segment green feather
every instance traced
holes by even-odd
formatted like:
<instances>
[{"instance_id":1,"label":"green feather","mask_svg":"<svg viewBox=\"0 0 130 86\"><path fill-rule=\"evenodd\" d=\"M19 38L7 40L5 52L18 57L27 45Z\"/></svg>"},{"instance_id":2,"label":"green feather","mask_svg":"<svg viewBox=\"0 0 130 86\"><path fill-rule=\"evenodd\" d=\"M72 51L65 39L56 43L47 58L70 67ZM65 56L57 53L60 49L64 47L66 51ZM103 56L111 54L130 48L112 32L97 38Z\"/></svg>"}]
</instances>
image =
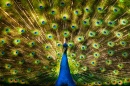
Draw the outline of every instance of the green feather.
<instances>
[{"instance_id":1,"label":"green feather","mask_svg":"<svg viewBox=\"0 0 130 86\"><path fill-rule=\"evenodd\" d=\"M57 79L62 68L60 64L62 61L62 56L66 50L63 46L64 42L68 45L66 54L67 54L68 63L70 70L72 78L75 82L76 86L98 86L105 85L109 86L114 85L129 85L130 81L130 72L129 66L130 58L130 39L130 26L129 22L130 10L130 0L0 0L0 83L7 86L12 85L33 85L50 86L54 86Z\"/></svg>"}]
</instances>

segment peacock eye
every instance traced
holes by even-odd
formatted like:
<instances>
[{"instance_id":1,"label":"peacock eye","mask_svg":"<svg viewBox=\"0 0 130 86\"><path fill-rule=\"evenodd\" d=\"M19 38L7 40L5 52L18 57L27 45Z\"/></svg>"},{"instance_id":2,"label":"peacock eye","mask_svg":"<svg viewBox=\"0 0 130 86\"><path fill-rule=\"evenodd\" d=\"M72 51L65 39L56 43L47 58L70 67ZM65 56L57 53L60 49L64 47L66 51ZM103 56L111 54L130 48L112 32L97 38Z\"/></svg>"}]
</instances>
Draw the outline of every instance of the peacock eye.
<instances>
[{"instance_id":1,"label":"peacock eye","mask_svg":"<svg viewBox=\"0 0 130 86\"><path fill-rule=\"evenodd\" d=\"M45 24L45 21L42 21L42 24Z\"/></svg>"},{"instance_id":2,"label":"peacock eye","mask_svg":"<svg viewBox=\"0 0 130 86\"><path fill-rule=\"evenodd\" d=\"M87 6L87 7L84 8L85 13L87 13L87 14L91 12L92 12L91 8Z\"/></svg>"},{"instance_id":3,"label":"peacock eye","mask_svg":"<svg viewBox=\"0 0 130 86\"><path fill-rule=\"evenodd\" d=\"M40 64L40 60L35 60L35 64L37 65Z\"/></svg>"},{"instance_id":4,"label":"peacock eye","mask_svg":"<svg viewBox=\"0 0 130 86\"><path fill-rule=\"evenodd\" d=\"M46 48L49 48L49 46L46 46Z\"/></svg>"},{"instance_id":5,"label":"peacock eye","mask_svg":"<svg viewBox=\"0 0 130 86\"><path fill-rule=\"evenodd\" d=\"M94 44L95 47L97 47L97 44Z\"/></svg>"},{"instance_id":6,"label":"peacock eye","mask_svg":"<svg viewBox=\"0 0 130 86\"><path fill-rule=\"evenodd\" d=\"M84 59L85 56L84 55L80 55L80 59Z\"/></svg>"},{"instance_id":7,"label":"peacock eye","mask_svg":"<svg viewBox=\"0 0 130 86\"><path fill-rule=\"evenodd\" d=\"M24 82L24 80L21 81Z\"/></svg>"},{"instance_id":8,"label":"peacock eye","mask_svg":"<svg viewBox=\"0 0 130 86\"><path fill-rule=\"evenodd\" d=\"M33 41L32 44L33 45L34 45Z\"/></svg>"},{"instance_id":9,"label":"peacock eye","mask_svg":"<svg viewBox=\"0 0 130 86\"><path fill-rule=\"evenodd\" d=\"M9 7L12 5L9 3L5 4Z\"/></svg>"},{"instance_id":10,"label":"peacock eye","mask_svg":"<svg viewBox=\"0 0 130 86\"><path fill-rule=\"evenodd\" d=\"M96 22L98 24L101 22Z\"/></svg>"},{"instance_id":11,"label":"peacock eye","mask_svg":"<svg viewBox=\"0 0 130 86\"><path fill-rule=\"evenodd\" d=\"M103 70L103 68L100 68L100 70Z\"/></svg>"},{"instance_id":12,"label":"peacock eye","mask_svg":"<svg viewBox=\"0 0 130 86\"><path fill-rule=\"evenodd\" d=\"M77 15L78 13L78 11L74 11L76 12Z\"/></svg>"},{"instance_id":13,"label":"peacock eye","mask_svg":"<svg viewBox=\"0 0 130 86\"><path fill-rule=\"evenodd\" d=\"M5 30L8 31L8 29Z\"/></svg>"},{"instance_id":14,"label":"peacock eye","mask_svg":"<svg viewBox=\"0 0 130 86\"><path fill-rule=\"evenodd\" d=\"M6 54L4 53L6 52L2 51L2 55Z\"/></svg>"},{"instance_id":15,"label":"peacock eye","mask_svg":"<svg viewBox=\"0 0 130 86\"><path fill-rule=\"evenodd\" d=\"M95 62L92 62L93 65Z\"/></svg>"},{"instance_id":16,"label":"peacock eye","mask_svg":"<svg viewBox=\"0 0 130 86\"><path fill-rule=\"evenodd\" d=\"M34 34L37 34L37 32L34 32Z\"/></svg>"},{"instance_id":17,"label":"peacock eye","mask_svg":"<svg viewBox=\"0 0 130 86\"><path fill-rule=\"evenodd\" d=\"M119 9L114 9L114 12L117 12L118 10Z\"/></svg>"},{"instance_id":18,"label":"peacock eye","mask_svg":"<svg viewBox=\"0 0 130 86\"><path fill-rule=\"evenodd\" d=\"M66 19L66 16L63 16L63 19Z\"/></svg>"},{"instance_id":19,"label":"peacock eye","mask_svg":"<svg viewBox=\"0 0 130 86\"><path fill-rule=\"evenodd\" d=\"M84 10L89 11L89 9L87 8Z\"/></svg>"},{"instance_id":20,"label":"peacock eye","mask_svg":"<svg viewBox=\"0 0 130 86\"><path fill-rule=\"evenodd\" d=\"M22 62L26 61L24 60L20 61Z\"/></svg>"},{"instance_id":21,"label":"peacock eye","mask_svg":"<svg viewBox=\"0 0 130 86\"><path fill-rule=\"evenodd\" d=\"M52 36L49 36L50 39Z\"/></svg>"},{"instance_id":22,"label":"peacock eye","mask_svg":"<svg viewBox=\"0 0 130 86\"><path fill-rule=\"evenodd\" d=\"M28 70L31 70L31 68L28 68Z\"/></svg>"},{"instance_id":23,"label":"peacock eye","mask_svg":"<svg viewBox=\"0 0 130 86\"><path fill-rule=\"evenodd\" d=\"M53 9L51 12L52 15L55 15L56 13Z\"/></svg>"},{"instance_id":24,"label":"peacock eye","mask_svg":"<svg viewBox=\"0 0 130 86\"><path fill-rule=\"evenodd\" d=\"M112 23L113 22L109 22L110 26Z\"/></svg>"},{"instance_id":25,"label":"peacock eye","mask_svg":"<svg viewBox=\"0 0 130 86\"><path fill-rule=\"evenodd\" d=\"M60 44L57 45L60 46Z\"/></svg>"},{"instance_id":26,"label":"peacock eye","mask_svg":"<svg viewBox=\"0 0 130 86\"><path fill-rule=\"evenodd\" d=\"M84 25L85 24L88 22L84 21Z\"/></svg>"},{"instance_id":27,"label":"peacock eye","mask_svg":"<svg viewBox=\"0 0 130 86\"><path fill-rule=\"evenodd\" d=\"M108 26L112 26L111 27L115 26L115 21L109 21L108 24Z\"/></svg>"},{"instance_id":28,"label":"peacock eye","mask_svg":"<svg viewBox=\"0 0 130 86\"><path fill-rule=\"evenodd\" d=\"M39 6L40 9L43 9L43 6Z\"/></svg>"},{"instance_id":29,"label":"peacock eye","mask_svg":"<svg viewBox=\"0 0 130 86\"><path fill-rule=\"evenodd\" d=\"M36 52L32 52L32 55L36 54L34 53Z\"/></svg>"},{"instance_id":30,"label":"peacock eye","mask_svg":"<svg viewBox=\"0 0 130 86\"><path fill-rule=\"evenodd\" d=\"M65 3L63 2L60 3L61 6L65 6Z\"/></svg>"},{"instance_id":31,"label":"peacock eye","mask_svg":"<svg viewBox=\"0 0 130 86\"><path fill-rule=\"evenodd\" d=\"M14 72L17 73L16 69Z\"/></svg>"},{"instance_id":32,"label":"peacock eye","mask_svg":"<svg viewBox=\"0 0 130 86\"><path fill-rule=\"evenodd\" d=\"M126 58L127 56L128 58L128 53L126 52L122 52L122 56Z\"/></svg>"},{"instance_id":33,"label":"peacock eye","mask_svg":"<svg viewBox=\"0 0 130 86\"><path fill-rule=\"evenodd\" d=\"M19 40L16 40L16 42L19 42Z\"/></svg>"},{"instance_id":34,"label":"peacock eye","mask_svg":"<svg viewBox=\"0 0 130 86\"><path fill-rule=\"evenodd\" d=\"M106 64L109 65L113 64L112 63L112 60L106 60Z\"/></svg>"},{"instance_id":35,"label":"peacock eye","mask_svg":"<svg viewBox=\"0 0 130 86\"><path fill-rule=\"evenodd\" d=\"M18 51L16 51L16 54L18 54Z\"/></svg>"},{"instance_id":36,"label":"peacock eye","mask_svg":"<svg viewBox=\"0 0 130 86\"><path fill-rule=\"evenodd\" d=\"M81 12L83 12L79 9L78 9L74 11L74 14L78 16L82 14Z\"/></svg>"},{"instance_id":37,"label":"peacock eye","mask_svg":"<svg viewBox=\"0 0 130 86\"><path fill-rule=\"evenodd\" d=\"M123 21L123 23L126 23L126 21Z\"/></svg>"},{"instance_id":38,"label":"peacock eye","mask_svg":"<svg viewBox=\"0 0 130 86\"><path fill-rule=\"evenodd\" d=\"M80 40L81 40L81 38L77 38Z\"/></svg>"},{"instance_id":39,"label":"peacock eye","mask_svg":"<svg viewBox=\"0 0 130 86\"><path fill-rule=\"evenodd\" d=\"M74 27L76 26L72 26L72 29L76 28Z\"/></svg>"},{"instance_id":40,"label":"peacock eye","mask_svg":"<svg viewBox=\"0 0 130 86\"><path fill-rule=\"evenodd\" d=\"M22 33L26 31L25 30L21 30Z\"/></svg>"},{"instance_id":41,"label":"peacock eye","mask_svg":"<svg viewBox=\"0 0 130 86\"><path fill-rule=\"evenodd\" d=\"M3 43L4 43L4 40L0 41Z\"/></svg>"},{"instance_id":42,"label":"peacock eye","mask_svg":"<svg viewBox=\"0 0 130 86\"><path fill-rule=\"evenodd\" d=\"M52 10L52 15L55 11Z\"/></svg>"},{"instance_id":43,"label":"peacock eye","mask_svg":"<svg viewBox=\"0 0 130 86\"><path fill-rule=\"evenodd\" d=\"M117 9L114 9L114 11L117 11Z\"/></svg>"},{"instance_id":44,"label":"peacock eye","mask_svg":"<svg viewBox=\"0 0 130 86\"><path fill-rule=\"evenodd\" d=\"M61 2L62 5L65 3Z\"/></svg>"},{"instance_id":45,"label":"peacock eye","mask_svg":"<svg viewBox=\"0 0 130 86\"><path fill-rule=\"evenodd\" d=\"M99 7L98 10L101 11L103 9Z\"/></svg>"},{"instance_id":46,"label":"peacock eye","mask_svg":"<svg viewBox=\"0 0 130 86\"><path fill-rule=\"evenodd\" d=\"M53 25L53 28L56 28L56 25Z\"/></svg>"},{"instance_id":47,"label":"peacock eye","mask_svg":"<svg viewBox=\"0 0 130 86\"><path fill-rule=\"evenodd\" d=\"M98 43L94 43L92 44L93 48L98 49L100 48L100 44Z\"/></svg>"}]
</instances>

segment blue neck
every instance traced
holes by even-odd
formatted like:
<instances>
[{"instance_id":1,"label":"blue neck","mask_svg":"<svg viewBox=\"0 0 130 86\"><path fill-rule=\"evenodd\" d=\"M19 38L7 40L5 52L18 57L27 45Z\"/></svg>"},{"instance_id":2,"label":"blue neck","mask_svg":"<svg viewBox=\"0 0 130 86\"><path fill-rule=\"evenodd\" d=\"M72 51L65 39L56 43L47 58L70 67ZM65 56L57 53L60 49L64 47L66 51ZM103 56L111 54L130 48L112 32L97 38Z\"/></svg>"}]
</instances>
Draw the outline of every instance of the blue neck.
<instances>
[{"instance_id":1,"label":"blue neck","mask_svg":"<svg viewBox=\"0 0 130 86\"><path fill-rule=\"evenodd\" d=\"M59 76L56 82L55 86L75 86L75 84L71 76L69 67L68 62L67 54L67 50L65 50L63 54L60 66L60 71Z\"/></svg>"}]
</instances>

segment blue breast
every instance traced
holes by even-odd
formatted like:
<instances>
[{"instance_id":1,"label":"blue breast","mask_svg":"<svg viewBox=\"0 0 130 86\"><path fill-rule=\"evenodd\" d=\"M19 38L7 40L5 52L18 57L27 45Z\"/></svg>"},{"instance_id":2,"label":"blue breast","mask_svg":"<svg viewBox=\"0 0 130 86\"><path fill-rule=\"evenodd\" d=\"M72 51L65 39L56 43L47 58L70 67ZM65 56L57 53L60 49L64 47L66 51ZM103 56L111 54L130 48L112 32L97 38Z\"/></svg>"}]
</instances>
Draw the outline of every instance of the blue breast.
<instances>
[{"instance_id":1,"label":"blue breast","mask_svg":"<svg viewBox=\"0 0 130 86\"><path fill-rule=\"evenodd\" d=\"M68 63L67 52L66 49L63 54L60 66L60 72L57 80L55 86L76 86L71 76L69 67Z\"/></svg>"}]
</instances>

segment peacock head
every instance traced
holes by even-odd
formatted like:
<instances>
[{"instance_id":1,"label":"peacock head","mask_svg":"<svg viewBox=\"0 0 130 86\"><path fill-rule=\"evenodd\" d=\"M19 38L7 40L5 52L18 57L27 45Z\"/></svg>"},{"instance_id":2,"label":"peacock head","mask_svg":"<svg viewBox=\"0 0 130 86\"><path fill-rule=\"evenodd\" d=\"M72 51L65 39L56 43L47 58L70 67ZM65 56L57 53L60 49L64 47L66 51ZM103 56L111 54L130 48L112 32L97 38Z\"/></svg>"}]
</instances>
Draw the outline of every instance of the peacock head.
<instances>
[{"instance_id":1,"label":"peacock head","mask_svg":"<svg viewBox=\"0 0 130 86\"><path fill-rule=\"evenodd\" d=\"M68 44L66 43L64 43L63 46L63 51L66 52L68 48Z\"/></svg>"}]
</instances>

